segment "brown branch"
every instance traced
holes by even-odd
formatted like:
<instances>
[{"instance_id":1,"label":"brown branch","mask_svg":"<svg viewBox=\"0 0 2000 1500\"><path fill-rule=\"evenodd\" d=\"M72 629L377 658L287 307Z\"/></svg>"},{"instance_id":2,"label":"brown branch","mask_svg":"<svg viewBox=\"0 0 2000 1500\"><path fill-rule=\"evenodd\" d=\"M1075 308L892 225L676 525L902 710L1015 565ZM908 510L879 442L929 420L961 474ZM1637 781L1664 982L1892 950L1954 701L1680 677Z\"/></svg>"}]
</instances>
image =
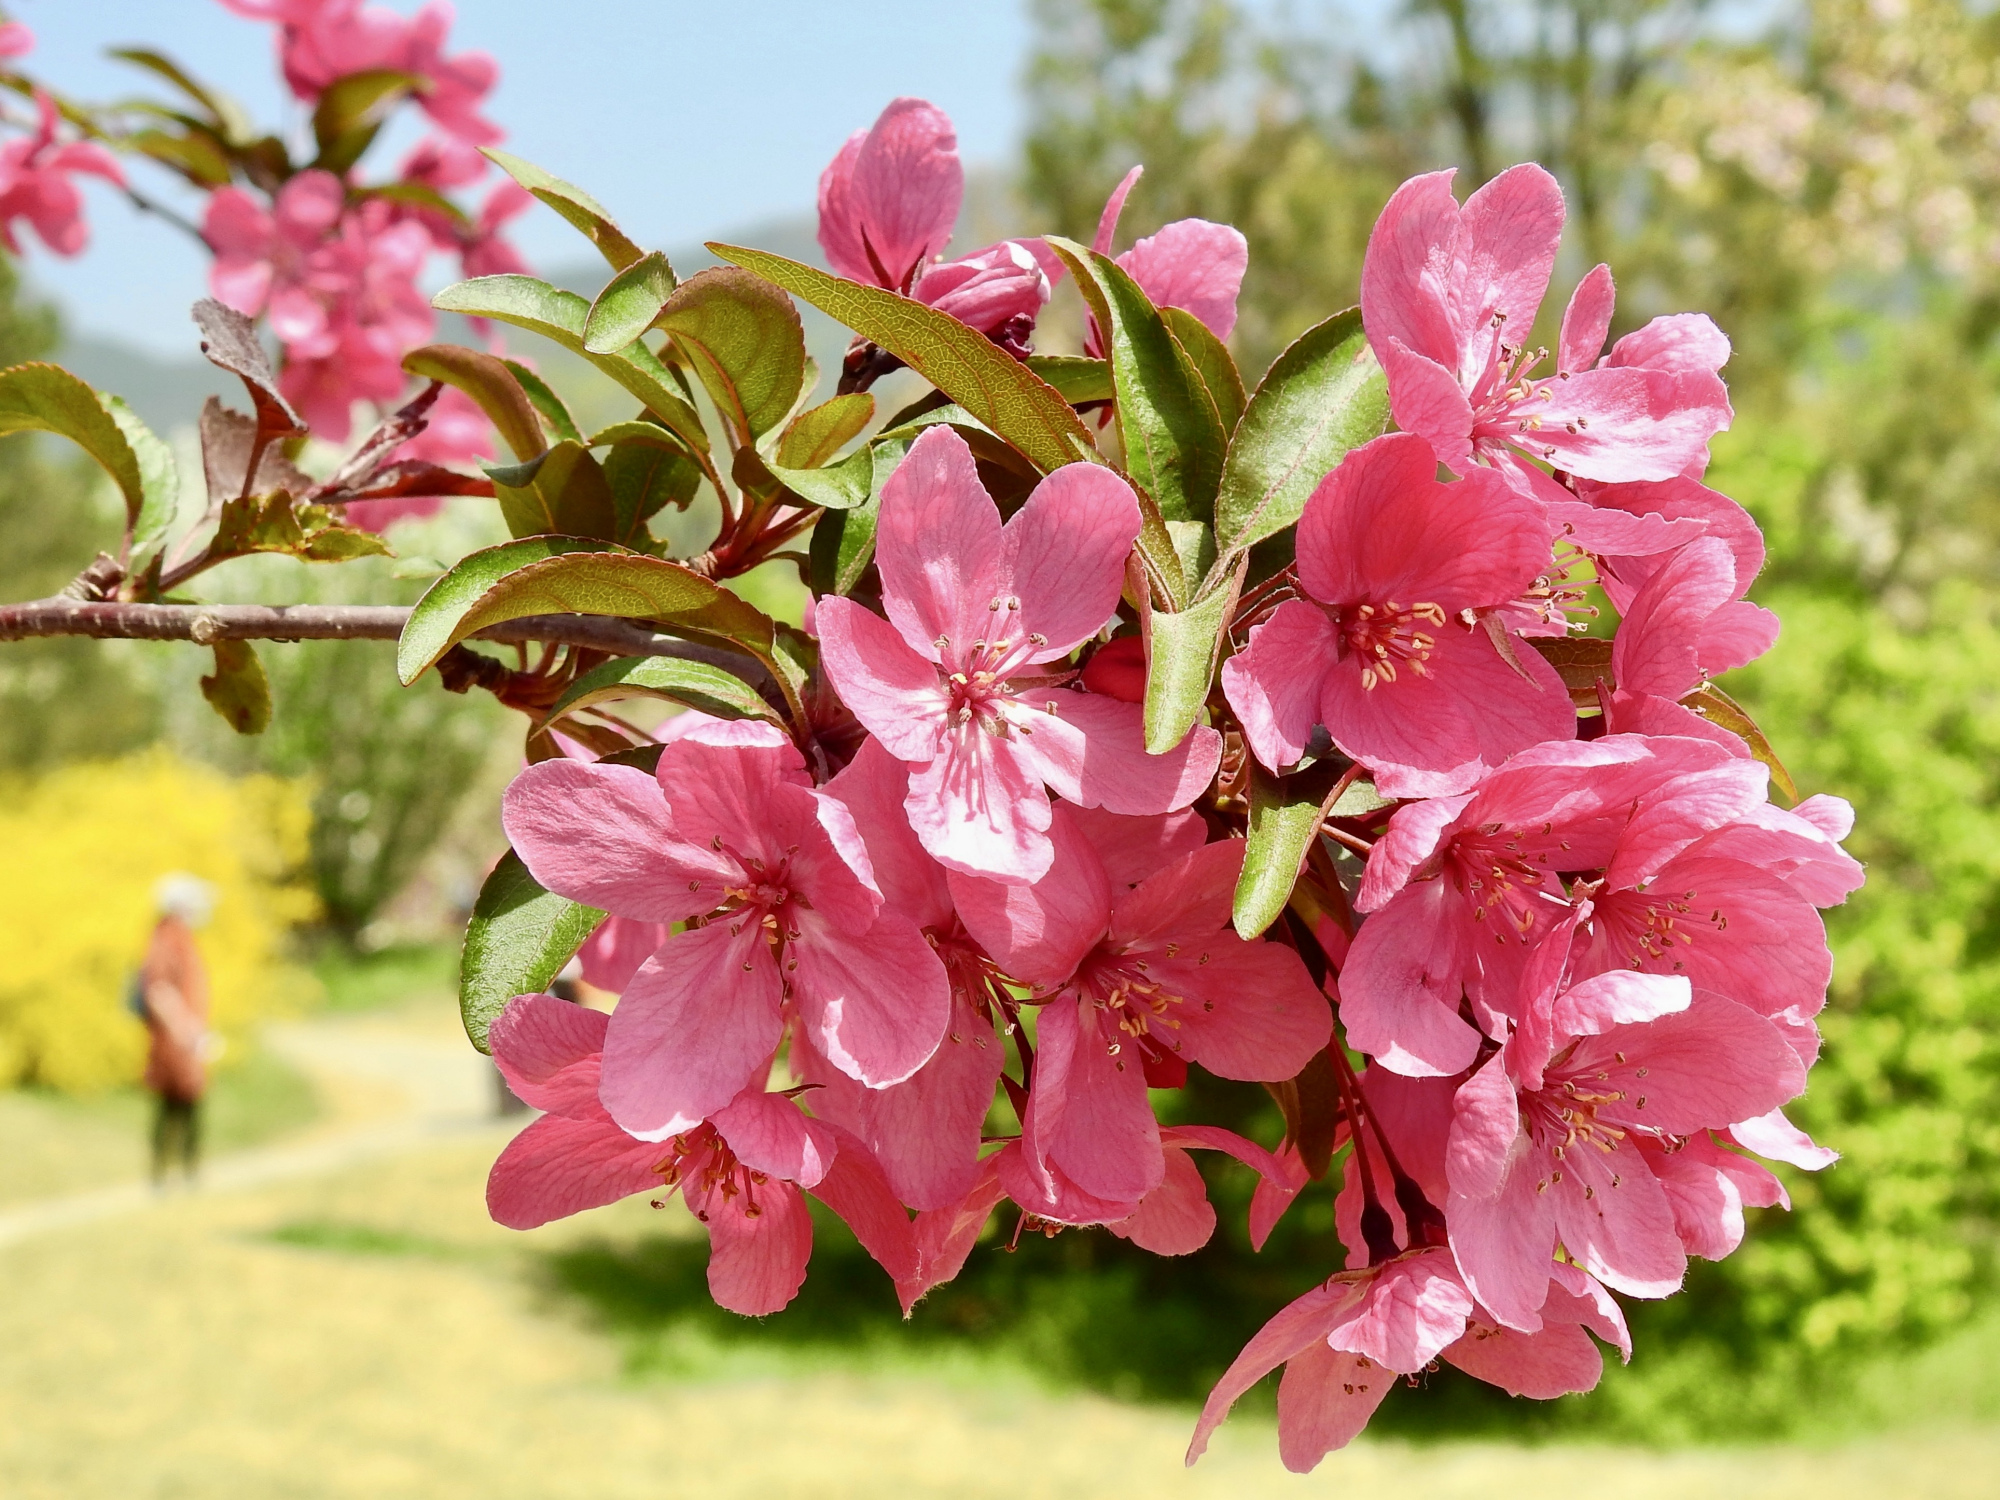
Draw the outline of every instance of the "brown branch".
<instances>
[{"instance_id":1,"label":"brown branch","mask_svg":"<svg viewBox=\"0 0 2000 1500\"><path fill-rule=\"evenodd\" d=\"M191 641L208 646L218 640L397 639L412 611L402 606L309 605L188 605L95 602L56 597L0 607L0 641L53 636ZM541 642L594 648L622 656L658 655L703 661L758 682L765 676L762 666L744 654L656 632L643 624L612 617L568 614L523 617L477 631L472 639L510 643Z\"/></svg>"}]
</instances>

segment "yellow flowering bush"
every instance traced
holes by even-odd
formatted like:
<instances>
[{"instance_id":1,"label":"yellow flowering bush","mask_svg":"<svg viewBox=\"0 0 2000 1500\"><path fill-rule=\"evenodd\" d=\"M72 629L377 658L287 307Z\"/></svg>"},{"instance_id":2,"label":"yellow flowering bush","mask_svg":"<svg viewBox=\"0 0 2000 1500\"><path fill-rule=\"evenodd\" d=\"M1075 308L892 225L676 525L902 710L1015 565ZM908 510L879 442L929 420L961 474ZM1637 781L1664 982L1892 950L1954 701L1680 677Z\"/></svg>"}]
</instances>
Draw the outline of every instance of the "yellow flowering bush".
<instances>
[{"instance_id":1,"label":"yellow flowering bush","mask_svg":"<svg viewBox=\"0 0 2000 1500\"><path fill-rule=\"evenodd\" d=\"M74 765L34 779L0 779L0 1033L0 1085L27 1082L82 1093L137 1079L144 1067L146 1032L126 1007L126 990L144 954L154 920L154 884L168 872L187 871L214 885L214 919L197 934L212 986L212 1025L228 1039L296 994L306 981L284 963L287 930L316 914L316 900L299 880L310 826L309 793L304 783L263 776L235 778L156 749L128 759Z\"/></svg>"}]
</instances>

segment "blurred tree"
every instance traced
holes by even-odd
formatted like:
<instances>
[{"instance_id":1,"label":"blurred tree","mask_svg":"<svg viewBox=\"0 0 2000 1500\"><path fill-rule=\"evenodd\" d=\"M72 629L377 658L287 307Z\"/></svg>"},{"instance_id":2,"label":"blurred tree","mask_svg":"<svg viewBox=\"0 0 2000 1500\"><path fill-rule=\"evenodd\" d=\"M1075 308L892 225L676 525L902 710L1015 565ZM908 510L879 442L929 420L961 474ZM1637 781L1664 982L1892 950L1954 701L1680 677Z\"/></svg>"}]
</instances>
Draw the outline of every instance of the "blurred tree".
<instances>
[{"instance_id":1,"label":"blurred tree","mask_svg":"<svg viewBox=\"0 0 2000 1500\"><path fill-rule=\"evenodd\" d=\"M107 652L100 643L82 639L48 639L14 643L0 662L0 770L30 770L84 757L118 755L149 742L155 731L158 710L152 696L128 669L132 654ZM99 499L105 481L96 467L59 441L18 437L0 443L0 599L35 598L59 591L100 546L116 545L117 518ZM52 308L23 302L14 263L0 257L0 368L47 356L58 342L59 328Z\"/></svg>"},{"instance_id":2,"label":"blurred tree","mask_svg":"<svg viewBox=\"0 0 2000 1500\"><path fill-rule=\"evenodd\" d=\"M271 684L273 709L271 727L254 740L237 737L212 714L188 681L166 697L175 707L175 742L197 744L205 757L240 768L311 779L313 818L307 861L330 936L351 945L409 882L483 779L502 739L518 741L519 721L485 694L452 695L442 689L434 672L408 689L396 681L392 644L376 641L317 641L261 645L257 650ZM333 567L314 567L283 559L258 559L235 575L249 599L267 584L294 601L318 603L411 603L422 593L423 581L398 577L391 559L369 559ZM202 659L179 653L171 668L189 676L208 669ZM404 546L442 540L406 526L397 533Z\"/></svg>"}]
</instances>

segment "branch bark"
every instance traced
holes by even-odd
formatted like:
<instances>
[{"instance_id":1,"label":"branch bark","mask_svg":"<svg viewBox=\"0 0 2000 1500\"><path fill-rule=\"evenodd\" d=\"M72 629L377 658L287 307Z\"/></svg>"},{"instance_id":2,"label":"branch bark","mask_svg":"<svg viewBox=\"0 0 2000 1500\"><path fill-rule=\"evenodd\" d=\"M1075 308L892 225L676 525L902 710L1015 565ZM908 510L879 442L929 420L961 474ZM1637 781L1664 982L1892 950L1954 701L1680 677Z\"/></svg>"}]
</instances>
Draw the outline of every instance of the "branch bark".
<instances>
[{"instance_id":1,"label":"branch bark","mask_svg":"<svg viewBox=\"0 0 2000 1500\"><path fill-rule=\"evenodd\" d=\"M411 612L408 607L333 605L188 605L94 602L55 597L0 607L0 641L55 636L190 641L207 646L219 640L398 639ZM762 666L745 654L656 632L643 624L610 617L585 615L548 615L519 618L478 631L472 639L504 643L544 642L594 648L622 656L671 656L707 662L757 682L765 676Z\"/></svg>"}]
</instances>

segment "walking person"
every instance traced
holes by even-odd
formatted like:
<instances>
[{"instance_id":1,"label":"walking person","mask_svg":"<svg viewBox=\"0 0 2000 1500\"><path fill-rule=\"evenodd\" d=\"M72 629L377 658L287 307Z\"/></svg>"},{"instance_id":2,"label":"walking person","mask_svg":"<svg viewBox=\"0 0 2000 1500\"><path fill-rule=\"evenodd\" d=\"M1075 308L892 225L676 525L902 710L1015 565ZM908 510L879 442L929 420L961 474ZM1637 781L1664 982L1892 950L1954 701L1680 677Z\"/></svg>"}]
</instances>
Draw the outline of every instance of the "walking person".
<instances>
[{"instance_id":1,"label":"walking person","mask_svg":"<svg viewBox=\"0 0 2000 1500\"><path fill-rule=\"evenodd\" d=\"M165 876L156 887L155 899L159 914L140 976L140 993L151 1042L144 1082L157 1098L152 1135L152 1177L156 1188L164 1187L170 1170L177 1164L185 1180L192 1183L197 1169L200 1143L200 1104L206 1085L206 1063L212 1051L207 975L193 933L208 921L214 901L213 886L191 875L179 873Z\"/></svg>"}]
</instances>

